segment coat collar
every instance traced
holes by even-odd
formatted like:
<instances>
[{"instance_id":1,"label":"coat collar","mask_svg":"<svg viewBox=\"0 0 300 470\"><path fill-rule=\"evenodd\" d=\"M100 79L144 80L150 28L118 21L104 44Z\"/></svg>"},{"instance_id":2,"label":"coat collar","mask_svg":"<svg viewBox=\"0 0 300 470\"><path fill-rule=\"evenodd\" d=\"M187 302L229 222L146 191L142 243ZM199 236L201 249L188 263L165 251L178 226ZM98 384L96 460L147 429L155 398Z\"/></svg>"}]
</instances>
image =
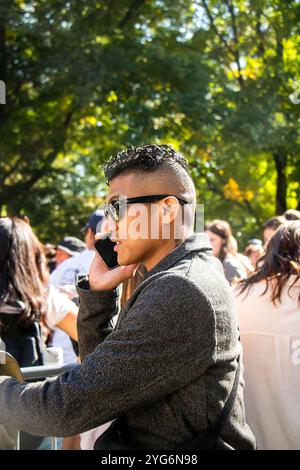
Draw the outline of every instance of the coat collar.
<instances>
[{"instance_id":1,"label":"coat collar","mask_svg":"<svg viewBox=\"0 0 300 470\"><path fill-rule=\"evenodd\" d=\"M174 265L183 258L189 254L193 252L209 251L212 252L212 248L208 236L204 233L194 233L194 234L183 242L183 243L170 253L149 271L145 271L144 277L145 279L161 271L165 271Z\"/></svg>"}]
</instances>

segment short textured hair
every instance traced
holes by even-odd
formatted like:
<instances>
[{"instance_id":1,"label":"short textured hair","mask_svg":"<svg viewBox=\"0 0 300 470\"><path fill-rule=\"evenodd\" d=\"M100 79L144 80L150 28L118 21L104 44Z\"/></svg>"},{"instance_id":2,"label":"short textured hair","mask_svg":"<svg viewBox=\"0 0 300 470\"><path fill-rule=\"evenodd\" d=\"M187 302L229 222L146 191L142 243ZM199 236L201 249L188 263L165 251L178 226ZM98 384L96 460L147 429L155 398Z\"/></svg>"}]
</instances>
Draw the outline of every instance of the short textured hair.
<instances>
[{"instance_id":1,"label":"short textured hair","mask_svg":"<svg viewBox=\"0 0 300 470\"><path fill-rule=\"evenodd\" d=\"M109 161L104 166L104 172L108 182L117 176L128 171L133 170L144 172L151 172L161 168L166 168L172 165L180 165L188 174L188 163L184 156L178 152L175 151L172 146L166 144L160 145L153 144L139 147L131 147L118 153L114 156L110 157Z\"/></svg>"},{"instance_id":2,"label":"short textured hair","mask_svg":"<svg viewBox=\"0 0 300 470\"><path fill-rule=\"evenodd\" d=\"M153 144L139 147L131 147L118 153L117 155L111 157L104 167L104 171L108 185L115 178L121 175L126 175L132 173L136 173L140 182L140 190L144 191L145 187L157 194L167 193L182 198L189 203L180 211L184 213L184 225L188 230L194 226L195 215L196 193L194 182L188 170L188 163L184 156L175 150L169 145L159 145Z\"/></svg>"}]
</instances>

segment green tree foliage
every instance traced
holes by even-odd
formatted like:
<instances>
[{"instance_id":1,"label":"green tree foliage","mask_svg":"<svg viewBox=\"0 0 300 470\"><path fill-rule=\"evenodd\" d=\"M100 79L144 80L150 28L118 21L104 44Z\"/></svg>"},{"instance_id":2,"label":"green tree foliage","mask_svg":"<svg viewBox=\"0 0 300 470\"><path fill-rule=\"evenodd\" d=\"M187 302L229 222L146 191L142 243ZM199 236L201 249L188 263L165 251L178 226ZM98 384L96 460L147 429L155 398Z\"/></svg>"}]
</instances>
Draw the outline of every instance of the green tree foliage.
<instances>
[{"instance_id":1,"label":"green tree foliage","mask_svg":"<svg viewBox=\"0 0 300 470\"><path fill-rule=\"evenodd\" d=\"M206 34L201 29L201 38L208 60L214 61L215 78L211 86L212 113L215 119L214 129L209 132L208 143L210 147L208 170L213 173L211 185L215 192L233 201L245 213L239 217L243 225L251 227L251 217L258 223L268 215L273 215L275 211L280 214L289 206L299 205L300 196L299 175L299 125L300 109L291 98L293 86L299 78L300 62L296 52L299 46L299 2L259 1L202 1L198 4L203 11L207 29ZM200 141L196 147L202 146Z\"/></svg>"},{"instance_id":2,"label":"green tree foliage","mask_svg":"<svg viewBox=\"0 0 300 470\"><path fill-rule=\"evenodd\" d=\"M296 207L299 200L299 106L292 102L293 85L299 78L299 29L298 22L299 6L297 1L206 1L82 0L78 2L63 0L2 0L0 7L0 79L7 83L7 105L0 105L0 204L3 213L26 212L44 240L54 241L64 234L76 234L90 213L103 201L105 186L101 164L111 154L123 147L154 142L168 142L184 152L190 161L198 192L199 201L205 204L206 218L216 217L229 219L236 230L259 234L260 224L264 219L288 207Z\"/></svg>"}]
</instances>

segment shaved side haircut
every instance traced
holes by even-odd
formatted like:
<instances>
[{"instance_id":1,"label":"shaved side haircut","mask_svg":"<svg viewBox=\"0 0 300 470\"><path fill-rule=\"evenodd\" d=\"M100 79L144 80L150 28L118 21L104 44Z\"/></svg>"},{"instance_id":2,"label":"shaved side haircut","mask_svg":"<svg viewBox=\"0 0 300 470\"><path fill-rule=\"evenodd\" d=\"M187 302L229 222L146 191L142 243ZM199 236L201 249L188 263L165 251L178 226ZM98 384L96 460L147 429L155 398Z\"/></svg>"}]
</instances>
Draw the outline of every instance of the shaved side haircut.
<instances>
[{"instance_id":1,"label":"shaved side haircut","mask_svg":"<svg viewBox=\"0 0 300 470\"><path fill-rule=\"evenodd\" d=\"M194 183L188 171L188 163L186 159L183 155L176 151L169 145L158 145L153 144L139 147L132 147L121 152L111 157L104 167L105 174L108 185L111 180L118 176L130 173L135 173L143 177L143 185L149 177L149 184L146 184L147 188L151 187L164 193L169 192L174 195L180 197L185 197L188 202L195 204L196 200L195 188Z\"/></svg>"},{"instance_id":2,"label":"shaved side haircut","mask_svg":"<svg viewBox=\"0 0 300 470\"><path fill-rule=\"evenodd\" d=\"M194 183L188 171L188 163L186 159L183 155L176 151L169 145L158 145L152 144L139 147L134 147L121 151L116 155L111 157L104 167L104 170L108 185L115 177L132 174L136 177L134 183L136 188L143 190L144 195L159 194L170 194L186 200L189 204L184 207L184 213L182 221L189 230L193 228L195 221L196 199L196 192Z\"/></svg>"}]
</instances>

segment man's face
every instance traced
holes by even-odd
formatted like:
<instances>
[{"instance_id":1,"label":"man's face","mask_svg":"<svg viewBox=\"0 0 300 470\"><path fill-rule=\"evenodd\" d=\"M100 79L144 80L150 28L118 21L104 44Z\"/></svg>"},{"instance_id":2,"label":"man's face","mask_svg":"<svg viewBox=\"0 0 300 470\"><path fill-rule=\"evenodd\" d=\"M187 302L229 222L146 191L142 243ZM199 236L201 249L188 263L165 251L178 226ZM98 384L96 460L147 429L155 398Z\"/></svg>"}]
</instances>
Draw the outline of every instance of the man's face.
<instances>
[{"instance_id":1,"label":"man's face","mask_svg":"<svg viewBox=\"0 0 300 470\"><path fill-rule=\"evenodd\" d=\"M118 242L118 246L114 249L118 252L118 264L125 265L144 262L153 255L163 242L159 239L155 239L151 238L151 212L158 214L159 202L158 203L136 204L129 204L124 207L123 215L118 222L113 221L110 216L107 221L103 226L103 232L113 232L112 239ZM152 195L153 191L142 184L141 178L135 172L115 177L110 183L107 198L108 203L114 200L119 200L120 196L129 198ZM161 218L159 216L155 218L157 232L158 236L161 232Z\"/></svg>"}]
</instances>

